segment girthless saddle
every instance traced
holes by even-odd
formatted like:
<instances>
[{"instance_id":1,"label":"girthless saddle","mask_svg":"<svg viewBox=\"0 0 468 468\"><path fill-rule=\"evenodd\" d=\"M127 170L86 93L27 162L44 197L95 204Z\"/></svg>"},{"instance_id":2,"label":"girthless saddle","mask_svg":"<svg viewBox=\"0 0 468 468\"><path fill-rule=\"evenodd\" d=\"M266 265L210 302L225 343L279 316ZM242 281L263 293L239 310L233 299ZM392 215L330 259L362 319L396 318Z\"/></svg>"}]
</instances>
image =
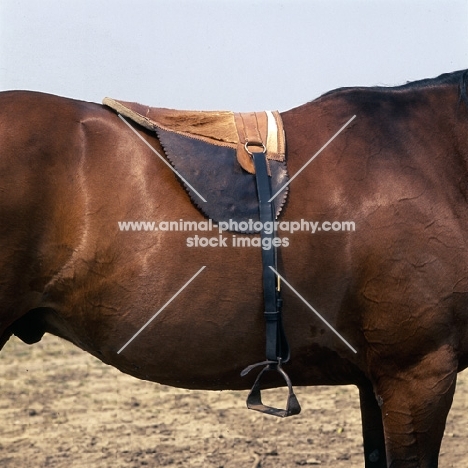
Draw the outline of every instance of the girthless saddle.
<instances>
[{"instance_id":1,"label":"girthless saddle","mask_svg":"<svg viewBox=\"0 0 468 468\"><path fill-rule=\"evenodd\" d=\"M169 161L173 164L192 200L204 214L216 222L233 220L237 222L260 221L263 226L272 222L279 214L286 200L287 192L285 185L288 181L285 158L285 138L279 112L240 113L180 111L156 108L106 98L102 101L121 115L156 133ZM290 353L282 322L282 303L280 287L275 274L276 263L276 250L271 243L276 231L263 228L261 232L262 241L269 240L267 249L262 248L263 285L266 328L266 361L248 366L240 375L245 375L258 366L263 366L247 398L247 406L251 409L282 417L298 414L301 410L289 378L282 368L282 364L289 360ZM261 397L261 379L266 371L277 371L284 379L288 387L287 406L285 410L263 405ZM201 203L198 192L202 192L206 203ZM249 230L238 229L244 233Z\"/></svg>"},{"instance_id":2,"label":"girthless saddle","mask_svg":"<svg viewBox=\"0 0 468 468\"><path fill-rule=\"evenodd\" d=\"M264 147L267 161L267 165L273 195L282 190L273 201L276 218L285 204L288 188L282 189L288 180L285 158L285 139L281 118L278 112L235 113L227 111L182 111L144 106L144 105L105 98L102 103L123 116L156 133L163 147L167 157L176 170L191 186L183 183L193 202L205 215L216 222L232 220L238 222L259 220L259 209L255 175L255 169L249 147L256 146ZM207 203L203 203L192 187L203 196Z\"/></svg>"}]
</instances>

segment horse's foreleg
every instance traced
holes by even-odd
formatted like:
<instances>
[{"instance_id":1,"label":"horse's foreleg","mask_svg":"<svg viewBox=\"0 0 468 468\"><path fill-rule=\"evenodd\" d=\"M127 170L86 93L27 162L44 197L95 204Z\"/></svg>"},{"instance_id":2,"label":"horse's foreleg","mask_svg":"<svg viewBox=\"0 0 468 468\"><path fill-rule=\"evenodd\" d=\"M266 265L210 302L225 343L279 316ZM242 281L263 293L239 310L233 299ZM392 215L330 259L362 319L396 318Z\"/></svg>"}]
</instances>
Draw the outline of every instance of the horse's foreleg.
<instances>
[{"instance_id":1,"label":"horse's foreleg","mask_svg":"<svg viewBox=\"0 0 468 468\"><path fill-rule=\"evenodd\" d=\"M452 349L446 345L427 355L418 362L404 370L388 369L380 368L375 386L376 394L381 406L388 466L392 468L410 467L425 468L436 468L447 416L451 406L456 385L457 363Z\"/></svg>"},{"instance_id":2,"label":"horse's foreleg","mask_svg":"<svg viewBox=\"0 0 468 468\"><path fill-rule=\"evenodd\" d=\"M365 468L385 468L387 467L383 426L381 410L377 402L371 383L369 381L368 385L363 385L359 387L360 403L364 446Z\"/></svg>"}]
</instances>

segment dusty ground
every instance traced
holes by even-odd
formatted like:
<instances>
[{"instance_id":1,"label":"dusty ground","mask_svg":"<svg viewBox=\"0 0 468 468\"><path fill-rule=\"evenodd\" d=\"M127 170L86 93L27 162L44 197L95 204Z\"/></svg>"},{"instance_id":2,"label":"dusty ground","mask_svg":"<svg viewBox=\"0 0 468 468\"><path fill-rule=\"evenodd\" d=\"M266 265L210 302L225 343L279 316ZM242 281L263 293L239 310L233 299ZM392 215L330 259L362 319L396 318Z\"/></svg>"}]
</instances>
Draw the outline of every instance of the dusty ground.
<instances>
[{"instance_id":1,"label":"dusty ground","mask_svg":"<svg viewBox=\"0 0 468 468\"><path fill-rule=\"evenodd\" d=\"M298 416L284 420L249 411L245 407L246 392L208 392L179 390L143 381L124 375L71 345L52 336L45 336L42 342L29 347L15 338L11 339L0 354L0 374L2 385L0 400L0 467L39 468L111 467L120 468L174 466L213 468L284 468L300 466L317 466L338 468L363 467L362 443L357 390L353 387L302 387L295 389L304 411ZM468 371L460 376L454 404L447 426L441 457L441 467L468 467L467 439L468 433Z\"/></svg>"}]
</instances>

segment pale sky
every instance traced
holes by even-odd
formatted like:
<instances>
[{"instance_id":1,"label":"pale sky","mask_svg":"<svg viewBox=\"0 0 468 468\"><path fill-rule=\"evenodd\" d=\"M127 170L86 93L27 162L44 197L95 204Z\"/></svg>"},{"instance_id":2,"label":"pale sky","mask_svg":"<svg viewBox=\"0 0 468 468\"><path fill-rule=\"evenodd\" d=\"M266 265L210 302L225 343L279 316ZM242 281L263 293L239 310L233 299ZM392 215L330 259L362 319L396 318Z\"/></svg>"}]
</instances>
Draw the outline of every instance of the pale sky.
<instances>
[{"instance_id":1,"label":"pale sky","mask_svg":"<svg viewBox=\"0 0 468 468\"><path fill-rule=\"evenodd\" d=\"M272 109L286 110L314 99L326 91L343 86L397 85L413 80L437 76L442 73L468 68L468 0L184 0L0 0L0 89L29 89L98 102L105 96L157 106L184 109L227 109L237 111Z\"/></svg>"}]
</instances>

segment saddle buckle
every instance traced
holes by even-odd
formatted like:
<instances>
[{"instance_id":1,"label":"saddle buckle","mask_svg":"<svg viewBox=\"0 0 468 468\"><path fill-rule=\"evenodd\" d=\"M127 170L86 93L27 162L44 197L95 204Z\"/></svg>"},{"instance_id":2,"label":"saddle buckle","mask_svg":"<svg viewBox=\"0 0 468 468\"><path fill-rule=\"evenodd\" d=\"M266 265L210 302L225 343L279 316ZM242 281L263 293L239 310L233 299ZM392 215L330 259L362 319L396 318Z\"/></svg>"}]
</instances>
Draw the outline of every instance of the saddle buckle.
<instances>
[{"instance_id":1,"label":"saddle buckle","mask_svg":"<svg viewBox=\"0 0 468 468\"><path fill-rule=\"evenodd\" d=\"M254 152L266 154L267 149L266 148L265 144L261 141L257 141L253 140L251 141L246 140L244 146L246 152L252 157Z\"/></svg>"}]
</instances>

